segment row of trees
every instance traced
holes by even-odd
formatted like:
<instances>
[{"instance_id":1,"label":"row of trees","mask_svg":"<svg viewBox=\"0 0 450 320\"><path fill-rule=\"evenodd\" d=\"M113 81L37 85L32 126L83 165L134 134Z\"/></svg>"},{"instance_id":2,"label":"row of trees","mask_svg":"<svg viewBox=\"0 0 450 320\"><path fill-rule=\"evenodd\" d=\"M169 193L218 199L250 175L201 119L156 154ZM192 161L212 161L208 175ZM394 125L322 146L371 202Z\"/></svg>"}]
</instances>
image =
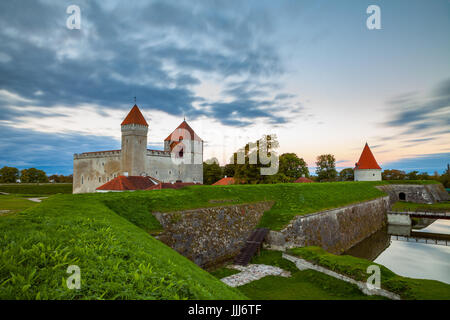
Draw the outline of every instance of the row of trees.
<instances>
[{"instance_id":1,"label":"row of trees","mask_svg":"<svg viewBox=\"0 0 450 320\"><path fill-rule=\"evenodd\" d=\"M303 158L299 158L295 153L286 153L279 156L279 168L277 173L273 175L261 175L260 168L270 166L261 163L260 152L266 151L262 146L267 143L267 154L270 155L278 145L276 136L265 136L255 143L247 145L233 154L231 163L221 168L218 161L215 157L204 163L203 170L204 180L204 184L212 184L225 176L234 177L237 183L246 184L271 183L279 183L292 182L302 176L318 182L335 181L354 181L354 173L353 168L348 168L342 169L339 173L336 169L336 160L333 154L327 154L319 155L316 160L316 175L311 177L306 163ZM425 172L413 171L408 173L400 170L384 170L382 173L382 180L436 180L442 183L446 188L450 188L450 164L441 176L437 171L432 176ZM244 163L237 164L238 152L244 152ZM256 159L256 164L250 161L251 158Z\"/></svg>"},{"instance_id":2,"label":"row of trees","mask_svg":"<svg viewBox=\"0 0 450 320\"><path fill-rule=\"evenodd\" d=\"M0 169L0 183L15 183L19 181L23 183L44 183L49 182L68 183L72 183L73 179L72 175L67 176L61 175L52 175L48 177L44 171L34 168L23 169L19 171L17 168L4 166L4 167Z\"/></svg>"}]
</instances>

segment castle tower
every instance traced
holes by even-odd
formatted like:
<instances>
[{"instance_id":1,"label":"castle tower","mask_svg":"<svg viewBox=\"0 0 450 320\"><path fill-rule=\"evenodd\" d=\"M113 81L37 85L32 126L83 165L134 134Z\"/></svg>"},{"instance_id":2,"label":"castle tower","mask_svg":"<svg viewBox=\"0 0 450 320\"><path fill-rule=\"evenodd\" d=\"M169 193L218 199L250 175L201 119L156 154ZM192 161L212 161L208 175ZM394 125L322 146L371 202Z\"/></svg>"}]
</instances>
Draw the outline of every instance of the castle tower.
<instances>
[{"instance_id":1,"label":"castle tower","mask_svg":"<svg viewBox=\"0 0 450 320\"><path fill-rule=\"evenodd\" d=\"M148 125L137 105L135 104L121 124L122 141L121 142L121 170L123 175L134 176L146 175L146 161L147 143Z\"/></svg>"},{"instance_id":2,"label":"castle tower","mask_svg":"<svg viewBox=\"0 0 450 320\"><path fill-rule=\"evenodd\" d=\"M171 152L176 159L176 163L178 166L178 175L177 180L180 180L184 182L188 182L203 183L203 141L194 131L185 120L164 140L164 150Z\"/></svg>"},{"instance_id":3,"label":"castle tower","mask_svg":"<svg viewBox=\"0 0 450 320\"><path fill-rule=\"evenodd\" d=\"M378 164L376 160L367 143L366 143L362 153L359 160L355 165L354 172L354 181L382 181L381 172L381 168Z\"/></svg>"}]
</instances>

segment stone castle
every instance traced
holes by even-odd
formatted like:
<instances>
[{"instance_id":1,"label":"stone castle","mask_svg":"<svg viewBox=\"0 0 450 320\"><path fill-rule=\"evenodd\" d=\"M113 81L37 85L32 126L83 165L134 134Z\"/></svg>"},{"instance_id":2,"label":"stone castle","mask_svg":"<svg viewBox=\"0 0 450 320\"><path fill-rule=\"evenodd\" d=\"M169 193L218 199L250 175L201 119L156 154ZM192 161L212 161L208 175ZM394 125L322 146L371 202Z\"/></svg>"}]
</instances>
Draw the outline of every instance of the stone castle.
<instances>
[{"instance_id":1,"label":"stone castle","mask_svg":"<svg viewBox=\"0 0 450 320\"><path fill-rule=\"evenodd\" d=\"M134 176L145 176L157 181L173 183L178 182L203 183L203 141L184 120L164 141L164 150L153 150L147 149L148 124L137 105L134 106L121 124L121 150L90 152L74 154L73 183L73 193L84 193L95 192L97 188L108 182L121 176L129 177Z\"/></svg>"}]
</instances>

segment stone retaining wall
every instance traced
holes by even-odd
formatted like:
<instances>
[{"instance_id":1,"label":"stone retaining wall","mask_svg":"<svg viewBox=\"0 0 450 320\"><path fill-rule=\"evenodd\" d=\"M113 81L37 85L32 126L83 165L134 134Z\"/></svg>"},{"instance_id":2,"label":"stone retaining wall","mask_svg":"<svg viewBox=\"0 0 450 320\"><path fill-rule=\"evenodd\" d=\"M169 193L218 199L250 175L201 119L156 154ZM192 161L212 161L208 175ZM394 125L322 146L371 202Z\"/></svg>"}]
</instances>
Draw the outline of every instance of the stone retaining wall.
<instances>
[{"instance_id":1,"label":"stone retaining wall","mask_svg":"<svg viewBox=\"0 0 450 320\"><path fill-rule=\"evenodd\" d=\"M287 227L279 232L271 231L266 239L266 244L269 248L278 250L288 248L308 246L319 246L331 253L340 254L366 238L387 224L386 213L389 206L389 197L385 196L377 199L330 210L315 213L294 218Z\"/></svg>"},{"instance_id":2,"label":"stone retaining wall","mask_svg":"<svg viewBox=\"0 0 450 320\"><path fill-rule=\"evenodd\" d=\"M220 263L233 257L241 250L251 233L256 227L264 212L272 208L273 202L259 202L259 203L224 206L165 213L153 213L165 230L157 238L197 264L203 267L208 267Z\"/></svg>"},{"instance_id":3,"label":"stone retaining wall","mask_svg":"<svg viewBox=\"0 0 450 320\"><path fill-rule=\"evenodd\" d=\"M449 195L441 184L418 185L404 184L400 184L396 185L392 184L379 186L376 187L385 192L389 195L391 204L395 202L400 200L400 194L404 193L406 201L420 203L434 203L440 201L445 201L450 200L450 196Z\"/></svg>"}]
</instances>

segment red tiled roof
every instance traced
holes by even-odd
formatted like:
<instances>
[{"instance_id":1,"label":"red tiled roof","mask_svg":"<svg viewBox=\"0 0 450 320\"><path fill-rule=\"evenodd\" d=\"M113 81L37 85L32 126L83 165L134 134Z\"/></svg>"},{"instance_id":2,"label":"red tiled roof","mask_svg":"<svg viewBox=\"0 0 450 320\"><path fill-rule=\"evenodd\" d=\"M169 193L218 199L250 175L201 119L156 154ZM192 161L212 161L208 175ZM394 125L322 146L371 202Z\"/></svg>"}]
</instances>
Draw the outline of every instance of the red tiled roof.
<instances>
[{"instance_id":1,"label":"red tiled roof","mask_svg":"<svg viewBox=\"0 0 450 320\"><path fill-rule=\"evenodd\" d=\"M230 185L235 184L235 179L232 177L225 177L221 179L214 183L213 185Z\"/></svg>"},{"instance_id":2,"label":"red tiled roof","mask_svg":"<svg viewBox=\"0 0 450 320\"><path fill-rule=\"evenodd\" d=\"M95 189L98 190L116 191L137 190L144 190L152 186L159 182L159 181L155 179L150 177L138 176L119 176L106 183Z\"/></svg>"},{"instance_id":3,"label":"red tiled roof","mask_svg":"<svg viewBox=\"0 0 450 320\"><path fill-rule=\"evenodd\" d=\"M196 183L190 182L185 182L187 183L181 182L177 182L173 183L159 183L148 188L145 190L151 190L170 189L179 189L186 186L197 185Z\"/></svg>"},{"instance_id":4,"label":"red tiled roof","mask_svg":"<svg viewBox=\"0 0 450 320\"><path fill-rule=\"evenodd\" d=\"M184 121L163 141L177 141L182 140L178 138L181 137L185 139L190 138L190 140L193 140L202 141L201 139L187 123L188 122ZM190 137L186 137L186 131L189 132Z\"/></svg>"},{"instance_id":5,"label":"red tiled roof","mask_svg":"<svg viewBox=\"0 0 450 320\"><path fill-rule=\"evenodd\" d=\"M366 143L362 153L358 162L356 163L355 170L362 169L381 169L381 168L378 164L367 143Z\"/></svg>"},{"instance_id":6,"label":"red tiled roof","mask_svg":"<svg viewBox=\"0 0 450 320\"><path fill-rule=\"evenodd\" d=\"M136 104L135 104L130 111L126 117L121 124L122 125L135 124L141 125L148 126L148 125L144 117Z\"/></svg>"},{"instance_id":7,"label":"red tiled roof","mask_svg":"<svg viewBox=\"0 0 450 320\"><path fill-rule=\"evenodd\" d=\"M310 183L314 182L314 181L304 177L302 177L298 178L298 179L293 182L295 183Z\"/></svg>"}]
</instances>

